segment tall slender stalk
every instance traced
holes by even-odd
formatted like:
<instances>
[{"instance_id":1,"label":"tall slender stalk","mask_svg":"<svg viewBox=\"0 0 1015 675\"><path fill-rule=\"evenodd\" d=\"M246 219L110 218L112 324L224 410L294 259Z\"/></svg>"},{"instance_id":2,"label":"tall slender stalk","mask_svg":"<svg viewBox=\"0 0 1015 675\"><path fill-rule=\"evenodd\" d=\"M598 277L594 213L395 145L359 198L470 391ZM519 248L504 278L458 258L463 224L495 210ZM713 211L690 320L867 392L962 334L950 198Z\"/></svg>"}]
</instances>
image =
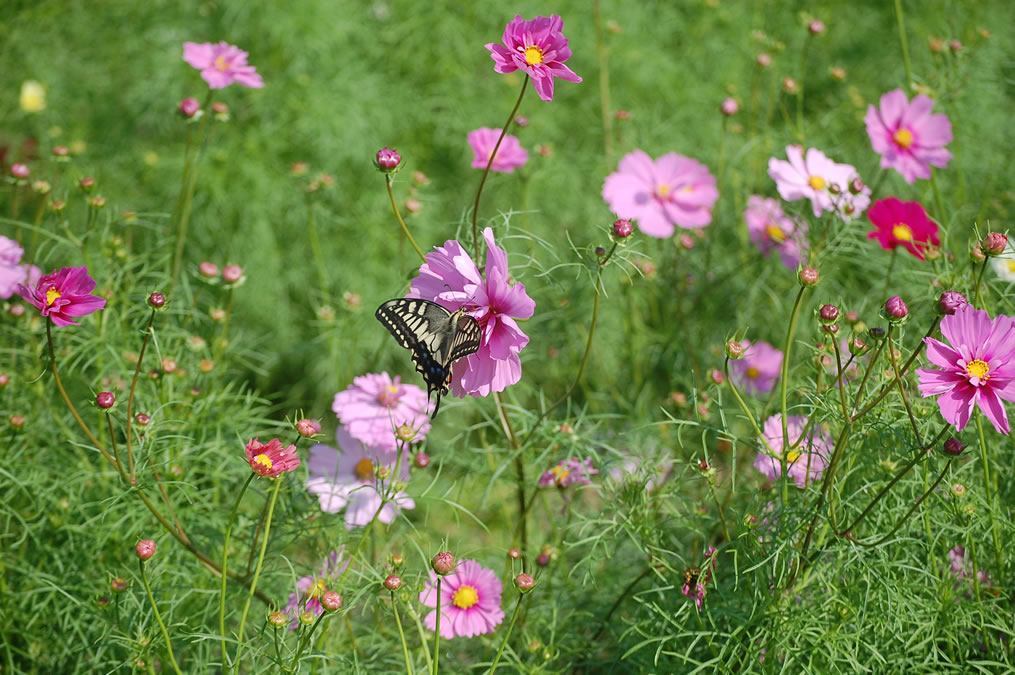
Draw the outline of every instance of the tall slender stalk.
<instances>
[{"instance_id":1,"label":"tall slender stalk","mask_svg":"<svg viewBox=\"0 0 1015 675\"><path fill-rule=\"evenodd\" d=\"M792 344L800 313L803 297L808 287L801 285L795 300L786 335L781 365L780 380L781 423L782 429L783 447L787 449L790 445L788 429L788 410L787 399L789 366ZM780 453L782 485L782 493L784 506L789 503L789 482L787 460L788 453Z\"/></svg>"},{"instance_id":2,"label":"tall slender stalk","mask_svg":"<svg viewBox=\"0 0 1015 675\"><path fill-rule=\"evenodd\" d=\"M226 646L227 635L225 625L225 603L227 579L227 566L230 538L240 503L246 491L256 474L252 470L238 494L230 514L224 537L222 561L222 581L220 591L219 622L220 626L222 664L223 672L228 666L228 656Z\"/></svg>"},{"instance_id":3,"label":"tall slender stalk","mask_svg":"<svg viewBox=\"0 0 1015 675\"><path fill-rule=\"evenodd\" d=\"M410 658L403 628L400 619L397 606L398 602L396 597L394 591L391 591L391 600L393 613L399 636L406 668L407 675L413 675Z\"/></svg>"},{"instance_id":4,"label":"tall slender stalk","mask_svg":"<svg viewBox=\"0 0 1015 675\"><path fill-rule=\"evenodd\" d=\"M182 675L179 667L176 662L170 638L164 622L160 614L146 575L145 561L139 558L139 565L140 575L149 600L152 607L154 616L156 620L164 639L169 659L174 671L178 675Z\"/></svg>"},{"instance_id":5,"label":"tall slender stalk","mask_svg":"<svg viewBox=\"0 0 1015 675\"><path fill-rule=\"evenodd\" d=\"M439 648L440 634L441 612L441 590L442 576L438 574L436 585L436 615L435 624L434 647L434 655L432 675L437 675L439 668Z\"/></svg>"},{"instance_id":6,"label":"tall slender stalk","mask_svg":"<svg viewBox=\"0 0 1015 675\"><path fill-rule=\"evenodd\" d=\"M894 0L894 5L897 24L906 75L906 86L907 96L913 85L913 78L912 69L908 47L908 41L905 30L903 10L901 0Z\"/></svg>"},{"instance_id":7,"label":"tall slender stalk","mask_svg":"<svg viewBox=\"0 0 1015 675\"><path fill-rule=\"evenodd\" d=\"M991 527L992 538L995 551L997 570L998 575L1002 575L1004 571L1002 549L1000 537L1000 530L994 516L995 498L991 476L990 458L987 451L981 412L978 407L975 411L976 422L984 479L984 494L988 507L988 515Z\"/></svg>"},{"instance_id":8,"label":"tall slender stalk","mask_svg":"<svg viewBox=\"0 0 1015 675\"><path fill-rule=\"evenodd\" d=\"M144 337L133 377L130 391L128 397L126 424L126 448L128 460L130 483L132 485L136 484L136 479L134 463L132 451L132 439L131 428L133 420L133 408L137 384L142 366L146 348L152 333L152 327L156 310L152 309L148 322L144 332Z\"/></svg>"},{"instance_id":9,"label":"tall slender stalk","mask_svg":"<svg viewBox=\"0 0 1015 675\"><path fill-rule=\"evenodd\" d=\"M404 234L422 261L426 263L426 258L423 252L411 234L407 226L398 209L394 195L392 185L392 174L385 175L387 189L392 209L399 223ZM477 242L476 259L478 265L478 244Z\"/></svg>"},{"instance_id":10,"label":"tall slender stalk","mask_svg":"<svg viewBox=\"0 0 1015 675\"><path fill-rule=\"evenodd\" d=\"M521 607L525 595L519 593L513 613L507 630L489 670L488 673L493 674L496 669L505 647L508 642L519 615L519 611Z\"/></svg>"}]
</instances>

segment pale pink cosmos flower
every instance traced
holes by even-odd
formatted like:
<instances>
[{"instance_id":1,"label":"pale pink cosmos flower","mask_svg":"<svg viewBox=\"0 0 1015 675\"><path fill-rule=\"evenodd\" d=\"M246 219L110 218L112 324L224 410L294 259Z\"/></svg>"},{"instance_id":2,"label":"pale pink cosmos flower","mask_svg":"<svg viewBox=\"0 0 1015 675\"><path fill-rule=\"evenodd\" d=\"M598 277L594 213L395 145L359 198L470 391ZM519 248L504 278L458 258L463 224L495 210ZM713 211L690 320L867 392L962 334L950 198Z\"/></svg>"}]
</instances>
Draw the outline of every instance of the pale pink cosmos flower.
<instances>
[{"instance_id":1,"label":"pale pink cosmos flower","mask_svg":"<svg viewBox=\"0 0 1015 675\"><path fill-rule=\"evenodd\" d=\"M519 139L515 136L507 134L503 139L490 167L491 171L511 173L517 168L524 166L528 158L528 153L520 144ZM483 127L470 132L467 139L474 153L472 168L485 169L502 130Z\"/></svg>"},{"instance_id":2,"label":"pale pink cosmos flower","mask_svg":"<svg viewBox=\"0 0 1015 675\"><path fill-rule=\"evenodd\" d=\"M555 466L543 473L538 481L539 487L549 487L554 486L564 489L574 484L591 485L591 475L599 474L591 457L581 460L575 457L571 457L566 460L562 460Z\"/></svg>"},{"instance_id":3,"label":"pale pink cosmos flower","mask_svg":"<svg viewBox=\"0 0 1015 675\"><path fill-rule=\"evenodd\" d=\"M848 222L860 216L869 204L871 191L866 185L855 195L850 192L850 184L858 175L856 169L850 165L836 163L819 150L812 148L808 149L805 156L800 145L790 145L785 149L788 161L770 158L768 174L776 183L779 194L786 202L806 198L811 201L814 216L819 217L823 212L832 211Z\"/></svg>"},{"instance_id":4,"label":"pale pink cosmos flower","mask_svg":"<svg viewBox=\"0 0 1015 675\"><path fill-rule=\"evenodd\" d=\"M453 312L462 307L479 322L482 333L481 344L477 352L455 362L452 369L451 393L456 396L486 396L493 392L500 392L521 379L521 364L519 353L530 341L515 320L531 318L536 304L527 294L523 283L511 281L506 252L496 245L492 228L487 228L482 232L487 245L485 277L481 274L466 250L456 240L449 240L428 255L417 276L412 282L408 297L427 299L438 303Z\"/></svg>"},{"instance_id":5,"label":"pale pink cosmos flower","mask_svg":"<svg viewBox=\"0 0 1015 675\"><path fill-rule=\"evenodd\" d=\"M937 369L917 369L920 392L924 397L935 396L944 419L961 431L969 422L974 406L978 407L998 432L1006 435L1010 432L1008 419L1003 401L1015 401L1015 321L1001 314L992 320L986 311L967 306L942 318L940 328L942 334L949 344L930 337L924 338L928 359Z\"/></svg>"},{"instance_id":6,"label":"pale pink cosmos flower","mask_svg":"<svg viewBox=\"0 0 1015 675\"><path fill-rule=\"evenodd\" d=\"M710 224L712 217L711 210L719 196L716 181L705 165L694 159L673 153L667 153L655 160L642 150L635 150L621 159L617 170L606 178L602 191L603 198L618 217L635 220L640 230L653 237L664 238L671 236L675 226L687 229L702 227Z\"/></svg>"},{"instance_id":7,"label":"pale pink cosmos flower","mask_svg":"<svg viewBox=\"0 0 1015 675\"><path fill-rule=\"evenodd\" d=\"M351 436L366 444L394 453L397 446L396 429L404 423L416 431L413 442L422 441L431 428L430 419L427 413L427 393L417 386L400 382L399 376L392 378L387 372L377 374L367 374L354 378L353 383L345 390L336 394L333 401L332 409Z\"/></svg>"},{"instance_id":8,"label":"pale pink cosmos flower","mask_svg":"<svg viewBox=\"0 0 1015 675\"><path fill-rule=\"evenodd\" d=\"M807 430L807 436L801 440L802 435L807 428L808 418L801 416L787 416L787 432L790 448L786 454L787 470L789 476L799 488L804 488L808 483L820 478L828 463L834 444L833 440L828 432L816 425ZM766 420L763 430L765 440L776 456L771 456L761 450L754 461L754 467L763 473L769 480L774 481L781 475L781 461L784 451L781 414L776 414Z\"/></svg>"},{"instance_id":9,"label":"pale pink cosmos flower","mask_svg":"<svg viewBox=\"0 0 1015 675\"><path fill-rule=\"evenodd\" d=\"M16 241L0 235L0 299L10 298L26 280L28 270L26 266L18 264L23 254L23 249Z\"/></svg>"},{"instance_id":10,"label":"pale pink cosmos flower","mask_svg":"<svg viewBox=\"0 0 1015 675\"><path fill-rule=\"evenodd\" d=\"M764 341L752 342L745 340L741 342L745 349L745 357L730 362L731 376L748 394L765 393L771 390L779 376L782 362L783 352Z\"/></svg>"},{"instance_id":11,"label":"pale pink cosmos flower","mask_svg":"<svg viewBox=\"0 0 1015 675\"><path fill-rule=\"evenodd\" d=\"M881 168L892 168L899 172L907 183L912 184L918 178L928 179L931 175L930 165L945 168L952 155L944 146L952 141L951 123L945 114L930 114L935 101L924 95L917 95L910 103L902 89L896 89L882 95L879 108L870 105L864 119L874 151L881 155Z\"/></svg>"},{"instance_id":12,"label":"pale pink cosmos flower","mask_svg":"<svg viewBox=\"0 0 1015 675\"><path fill-rule=\"evenodd\" d=\"M744 216L751 241L755 244L763 255L767 257L773 250L777 252L783 265L792 270L806 262L807 242L807 227L805 223L786 216L777 200L752 194L748 201Z\"/></svg>"},{"instance_id":13,"label":"pale pink cosmos flower","mask_svg":"<svg viewBox=\"0 0 1015 675\"><path fill-rule=\"evenodd\" d=\"M503 44L489 43L485 45L495 63L495 72L504 74L521 70L530 77L537 92L542 100L551 102L554 92L554 77L578 83L583 80L564 64L571 56L567 38L562 33L563 19L555 14L549 17L538 16L531 20L523 20L519 14L506 25L502 38Z\"/></svg>"},{"instance_id":14,"label":"pale pink cosmos flower","mask_svg":"<svg viewBox=\"0 0 1015 675\"><path fill-rule=\"evenodd\" d=\"M69 268L62 268L40 277L33 283L33 275L29 272L28 279L30 286L18 283L18 293L27 301L41 311L42 316L50 318L56 326L80 325L70 319L84 316L103 309L106 303L105 298L91 294L97 283L89 276L85 266Z\"/></svg>"},{"instance_id":15,"label":"pale pink cosmos flower","mask_svg":"<svg viewBox=\"0 0 1015 675\"><path fill-rule=\"evenodd\" d=\"M683 596L694 599L698 612L702 609L703 603L706 593L706 586L710 581L715 569L717 549L711 545L705 554L705 562L702 568L692 568L684 571L684 583L681 589Z\"/></svg>"},{"instance_id":16,"label":"pale pink cosmos flower","mask_svg":"<svg viewBox=\"0 0 1015 675\"><path fill-rule=\"evenodd\" d=\"M415 508L414 500L404 492L398 492L382 507L382 493L389 490L397 459L397 451L389 451L364 444L350 435L346 429L340 426L336 433L339 450L320 443L311 447L307 466L310 476L306 483L307 490L318 497L322 512L336 513L345 508L345 527L350 530L368 525L375 516L381 523L391 523L402 509ZM408 482L410 475L408 454L404 453L400 464L397 481ZM385 479L377 478L377 470L383 466L390 475Z\"/></svg>"},{"instance_id":17,"label":"pale pink cosmos flower","mask_svg":"<svg viewBox=\"0 0 1015 675\"><path fill-rule=\"evenodd\" d=\"M321 598L331 585L335 585L350 563L342 561L344 545L337 551L332 551L326 558L320 569L316 574L299 578L296 585L297 591L290 594L289 599L284 611L287 616L291 617L290 630L296 630L299 625L299 617L302 612L309 612L316 616L320 616L324 611L321 602Z\"/></svg>"},{"instance_id":18,"label":"pale pink cosmos flower","mask_svg":"<svg viewBox=\"0 0 1015 675\"><path fill-rule=\"evenodd\" d=\"M201 71L201 75L211 89L220 89L235 83L251 88L263 88L263 80L254 67L247 64L248 53L223 41L216 44L185 42L183 46L183 59L191 66Z\"/></svg>"},{"instance_id":19,"label":"pale pink cosmos flower","mask_svg":"<svg viewBox=\"0 0 1015 675\"><path fill-rule=\"evenodd\" d=\"M441 613L440 636L445 639L460 637L471 637L492 632L503 621L504 613L501 608L502 584L495 572L482 566L475 560L466 559L461 561L453 572L442 579L441 586L440 609ZM419 601L425 606L435 608L424 619L424 625L431 631L436 630L437 574L431 570L429 581L419 596Z\"/></svg>"},{"instance_id":20,"label":"pale pink cosmos flower","mask_svg":"<svg viewBox=\"0 0 1015 675\"><path fill-rule=\"evenodd\" d=\"M949 551L950 571L958 580L971 579L973 575L973 568L972 561L962 546L957 546ZM991 585L992 581L986 571L982 568L977 571L977 578L982 585Z\"/></svg>"}]
</instances>

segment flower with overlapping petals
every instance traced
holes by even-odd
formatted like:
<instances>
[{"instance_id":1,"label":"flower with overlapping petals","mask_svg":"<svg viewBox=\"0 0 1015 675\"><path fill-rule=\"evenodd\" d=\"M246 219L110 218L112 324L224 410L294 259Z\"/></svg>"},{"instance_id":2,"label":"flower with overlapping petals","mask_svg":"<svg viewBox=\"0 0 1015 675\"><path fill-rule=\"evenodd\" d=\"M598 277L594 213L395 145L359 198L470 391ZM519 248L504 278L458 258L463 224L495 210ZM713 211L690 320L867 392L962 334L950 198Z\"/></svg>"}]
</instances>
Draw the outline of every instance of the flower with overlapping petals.
<instances>
[{"instance_id":1,"label":"flower with overlapping petals","mask_svg":"<svg viewBox=\"0 0 1015 675\"><path fill-rule=\"evenodd\" d=\"M820 478L828 464L834 444L833 439L825 430L815 425L808 430L808 418L801 416L787 416L787 433L790 449L785 453L788 475L799 488L804 488L807 484ZM775 456L759 451L753 466L760 471L770 480L775 481L781 474L781 459L785 450L782 428L782 414L776 414L767 419L763 428L764 438L768 447L774 452ZM806 429L808 435L800 439Z\"/></svg>"},{"instance_id":2,"label":"flower with overlapping petals","mask_svg":"<svg viewBox=\"0 0 1015 675\"><path fill-rule=\"evenodd\" d=\"M779 194L786 202L806 198L811 201L814 216L818 217L825 211L834 212L847 222L859 216L869 206L871 189L864 185L854 192L850 189L858 175L854 166L836 163L815 147L808 149L805 155L800 145L790 145L785 148L788 161L770 158L768 168L769 175L776 183Z\"/></svg>"},{"instance_id":3,"label":"flower with overlapping petals","mask_svg":"<svg viewBox=\"0 0 1015 675\"><path fill-rule=\"evenodd\" d=\"M764 256L768 256L773 250L777 252L782 263L786 267L793 270L806 261L807 242L806 238L807 228L805 223L786 216L777 200L752 194L748 201L744 216L750 238Z\"/></svg>"},{"instance_id":4,"label":"flower with overlapping petals","mask_svg":"<svg viewBox=\"0 0 1015 675\"><path fill-rule=\"evenodd\" d=\"M26 280L28 270L26 266L18 264L23 254L23 249L16 241L0 235L0 299L10 298Z\"/></svg>"},{"instance_id":5,"label":"flower with overlapping petals","mask_svg":"<svg viewBox=\"0 0 1015 675\"><path fill-rule=\"evenodd\" d=\"M655 160L642 150L635 150L621 159L617 170L606 178L602 191L603 198L618 217L635 220L640 230L653 237L666 238L673 234L675 226L688 229L702 227L710 224L712 217L711 209L719 197L716 181L705 165L694 159L673 153L667 153Z\"/></svg>"},{"instance_id":6,"label":"flower with overlapping petals","mask_svg":"<svg viewBox=\"0 0 1015 675\"><path fill-rule=\"evenodd\" d=\"M748 394L765 393L771 390L779 376L783 357L782 351L763 341L752 342L745 340L741 343L745 351L745 357L730 362L731 374L733 378Z\"/></svg>"},{"instance_id":7,"label":"flower with overlapping petals","mask_svg":"<svg viewBox=\"0 0 1015 675\"><path fill-rule=\"evenodd\" d=\"M449 240L428 255L417 276L412 282L408 297L421 298L437 302L453 313L463 306L477 321L481 329L481 343L477 352L455 362L452 369L451 392L456 396L486 396L493 392L500 392L521 379L520 352L530 341L515 319L528 319L534 314L535 303L527 294L523 283L511 281L506 252L496 245L492 229L487 227L482 233L487 245L485 277L480 272L466 250L455 240Z\"/></svg>"},{"instance_id":8,"label":"flower with overlapping petals","mask_svg":"<svg viewBox=\"0 0 1015 675\"><path fill-rule=\"evenodd\" d=\"M514 169L524 166L528 158L528 153L520 144L519 139L514 135L506 134L501 142L490 166L490 171L512 173ZM501 130L483 127L474 130L469 133L467 139L474 153L471 168L486 169L488 163L500 136Z\"/></svg>"},{"instance_id":9,"label":"flower with overlapping petals","mask_svg":"<svg viewBox=\"0 0 1015 675\"><path fill-rule=\"evenodd\" d=\"M443 577L441 585L440 609L441 613L440 636L445 639L460 637L471 637L492 632L503 621L504 613L501 608L502 584L495 572L480 565L477 561L467 559L461 561L452 573ZM435 608L424 619L424 625L431 631L436 630L437 585L438 574L431 570L429 581L419 597L419 601L425 606Z\"/></svg>"},{"instance_id":10,"label":"flower with overlapping petals","mask_svg":"<svg viewBox=\"0 0 1015 675\"><path fill-rule=\"evenodd\" d=\"M562 489L574 484L591 485L591 476L599 473L595 466L591 457L581 460L576 457L571 457L566 460L562 460L555 466L543 473L538 481L539 487L548 487L555 486Z\"/></svg>"},{"instance_id":11,"label":"flower with overlapping petals","mask_svg":"<svg viewBox=\"0 0 1015 675\"><path fill-rule=\"evenodd\" d=\"M877 201L869 210L867 216L876 229L868 232L868 239L876 239L884 250L893 250L900 245L920 260L925 260L925 252L940 245L937 225L929 219L919 202L903 202L894 197Z\"/></svg>"},{"instance_id":12,"label":"flower with overlapping petals","mask_svg":"<svg viewBox=\"0 0 1015 675\"><path fill-rule=\"evenodd\" d=\"M986 311L967 306L941 318L940 331L949 344L930 337L924 338L928 360L938 368L917 370L920 392L924 397L937 396L938 405L944 419L960 431L969 423L975 405L988 418L998 433L1009 434L1009 422L1003 401L1015 401L1015 320L1001 314L992 320Z\"/></svg>"},{"instance_id":13,"label":"flower with overlapping petals","mask_svg":"<svg viewBox=\"0 0 1015 675\"><path fill-rule=\"evenodd\" d=\"M330 584L334 584L349 565L348 561L342 562L344 546L337 551L332 551L326 558L318 572L311 576L305 576L298 578L296 586L297 590L289 595L288 602L284 610L285 614L292 619L288 628L295 631L299 625L299 615L304 612L309 612L315 616L320 616L325 611L321 603L321 598L328 589Z\"/></svg>"},{"instance_id":14,"label":"flower with overlapping petals","mask_svg":"<svg viewBox=\"0 0 1015 675\"><path fill-rule=\"evenodd\" d=\"M431 428L430 419L427 410L428 401L426 393L416 385L401 383L399 377L392 378L387 372L376 374L367 374L354 378L352 385L335 395L332 408L350 435L365 444L393 453L397 446L396 430L404 424L416 431L412 442L422 441Z\"/></svg>"},{"instance_id":15,"label":"flower with overlapping petals","mask_svg":"<svg viewBox=\"0 0 1015 675\"><path fill-rule=\"evenodd\" d=\"M51 319L56 326L80 325L70 319L84 316L103 309L106 303L105 298L91 294L97 283L89 276L85 266L80 267L62 268L42 276L30 287L19 282L18 289L21 297L41 311L42 315Z\"/></svg>"},{"instance_id":16,"label":"flower with overlapping petals","mask_svg":"<svg viewBox=\"0 0 1015 675\"><path fill-rule=\"evenodd\" d=\"M864 119L873 148L881 157L880 168L892 168L899 172L907 183L912 184L917 178L930 179L932 165L941 168L945 168L952 155L944 146L952 141L951 123L945 114L930 114L935 101L924 95L918 95L910 102L901 88L882 94L879 108L870 105Z\"/></svg>"},{"instance_id":17,"label":"flower with overlapping petals","mask_svg":"<svg viewBox=\"0 0 1015 675\"><path fill-rule=\"evenodd\" d=\"M183 46L183 60L201 72L201 76L212 89L220 89L235 83L250 88L263 88L263 80L254 67L247 64L248 53L223 41L216 44L185 42Z\"/></svg>"},{"instance_id":18,"label":"flower with overlapping petals","mask_svg":"<svg viewBox=\"0 0 1015 675\"><path fill-rule=\"evenodd\" d=\"M578 83L583 80L563 64L572 56L567 39L562 33L563 19L556 15L548 17L538 16L531 20L523 20L519 14L506 25L502 38L503 44L489 43L485 45L495 63L495 72L506 74L520 69L530 77L537 92L542 100L550 102L554 96L554 77Z\"/></svg>"},{"instance_id":19,"label":"flower with overlapping petals","mask_svg":"<svg viewBox=\"0 0 1015 675\"><path fill-rule=\"evenodd\" d=\"M266 444L262 444L258 438L253 438L245 446L247 459L252 470L261 476L273 478L277 477L282 473L292 471L299 467L300 461L295 445L283 446L279 439L273 439Z\"/></svg>"}]
</instances>

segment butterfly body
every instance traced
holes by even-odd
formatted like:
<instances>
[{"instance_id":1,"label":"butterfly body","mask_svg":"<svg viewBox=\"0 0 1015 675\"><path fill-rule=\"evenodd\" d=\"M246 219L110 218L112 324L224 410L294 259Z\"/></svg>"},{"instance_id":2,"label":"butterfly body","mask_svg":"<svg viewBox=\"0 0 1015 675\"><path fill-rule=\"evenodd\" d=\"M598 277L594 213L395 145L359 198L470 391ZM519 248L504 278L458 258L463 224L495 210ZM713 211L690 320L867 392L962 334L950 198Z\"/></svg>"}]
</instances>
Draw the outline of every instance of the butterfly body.
<instances>
[{"instance_id":1,"label":"butterfly body","mask_svg":"<svg viewBox=\"0 0 1015 675\"><path fill-rule=\"evenodd\" d=\"M476 352L480 346L481 332L478 322L461 308L453 312L434 302L418 298L399 298L385 302L377 309L375 316L388 330L403 348L410 350L416 369L423 377L428 389L428 398L436 394L436 403L431 417L435 418L439 409L440 399L449 389L453 363L459 359Z\"/></svg>"}]
</instances>

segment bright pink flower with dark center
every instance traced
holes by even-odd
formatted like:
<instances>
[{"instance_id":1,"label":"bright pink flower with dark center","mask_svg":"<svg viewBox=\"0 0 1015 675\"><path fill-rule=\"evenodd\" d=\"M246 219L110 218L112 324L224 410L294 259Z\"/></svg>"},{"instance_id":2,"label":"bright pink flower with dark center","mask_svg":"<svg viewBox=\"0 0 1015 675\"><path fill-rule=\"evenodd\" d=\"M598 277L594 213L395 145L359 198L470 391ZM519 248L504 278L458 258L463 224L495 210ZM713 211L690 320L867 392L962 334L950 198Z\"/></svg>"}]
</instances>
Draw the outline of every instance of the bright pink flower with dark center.
<instances>
[{"instance_id":1,"label":"bright pink flower with dark center","mask_svg":"<svg viewBox=\"0 0 1015 675\"><path fill-rule=\"evenodd\" d=\"M510 173L516 168L524 166L528 158L528 153L520 144L519 139L513 135L507 134L503 139L490 167L491 171ZM471 131L468 135L467 139L474 153L472 168L485 169L502 130L484 127Z\"/></svg>"},{"instance_id":2,"label":"bright pink flower with dark center","mask_svg":"<svg viewBox=\"0 0 1015 675\"><path fill-rule=\"evenodd\" d=\"M803 440L801 436L807 427L808 418L801 416L787 416L787 431L790 448L786 453L787 471L788 475L799 488L804 488L807 484L820 478L828 463L835 443L830 435L818 426L812 426ZM769 480L774 481L781 475L781 458L785 450L783 439L781 413L767 418L763 428L764 436L768 446L776 453L774 457L760 450L754 462L754 467L763 473Z\"/></svg>"},{"instance_id":3,"label":"bright pink flower with dark center","mask_svg":"<svg viewBox=\"0 0 1015 675\"><path fill-rule=\"evenodd\" d=\"M57 269L39 279L32 289L22 284L18 284L18 290L22 298L40 310L43 316L49 317L56 326L78 325L71 318L84 316L105 308L106 299L91 293L97 283L88 275L86 266Z\"/></svg>"},{"instance_id":4,"label":"bright pink flower with dark center","mask_svg":"<svg viewBox=\"0 0 1015 675\"><path fill-rule=\"evenodd\" d=\"M744 216L750 238L764 256L768 256L775 249L783 265L792 270L796 270L801 263L806 261L807 241L807 227L805 223L793 219L785 215L778 201L774 199L752 195L748 200Z\"/></svg>"},{"instance_id":5,"label":"bright pink flower with dark center","mask_svg":"<svg viewBox=\"0 0 1015 675\"><path fill-rule=\"evenodd\" d=\"M920 391L924 397L935 396L944 419L961 431L969 422L974 406L978 407L998 432L1006 435L1010 432L1008 417L1002 401L1015 401L1015 321L1006 316L997 316L992 321L986 311L967 306L942 318L940 329L948 344L930 337L924 338L927 349L927 358L939 369L917 369Z\"/></svg>"},{"instance_id":6,"label":"bright pink flower with dark center","mask_svg":"<svg viewBox=\"0 0 1015 675\"><path fill-rule=\"evenodd\" d=\"M245 446L247 458L251 468L258 474L265 477L275 478L284 472L292 471L300 465L300 459L294 444L284 447L279 439L273 439L267 444L261 444L258 438L253 438Z\"/></svg>"},{"instance_id":7,"label":"bright pink flower with dark center","mask_svg":"<svg viewBox=\"0 0 1015 675\"><path fill-rule=\"evenodd\" d=\"M867 216L876 229L868 232L868 239L876 239L885 250L893 250L900 245L920 260L925 260L925 254L928 249L939 246L938 226L928 218L922 206L917 202L903 202L894 197L878 200L869 210Z\"/></svg>"},{"instance_id":8,"label":"bright pink flower with dark center","mask_svg":"<svg viewBox=\"0 0 1015 675\"><path fill-rule=\"evenodd\" d=\"M487 245L485 279L460 243L452 239L426 256L427 262L420 267L419 274L412 282L408 297L423 298L436 302L453 312L463 306L478 322L482 332L481 344L477 352L455 362L452 371L451 392L456 396L486 396L493 392L500 392L521 379L521 364L519 353L530 341L515 320L531 318L536 304L527 294L523 283L511 283L506 251L496 246L491 227L482 232Z\"/></svg>"},{"instance_id":9,"label":"bright pink flower with dark center","mask_svg":"<svg viewBox=\"0 0 1015 675\"><path fill-rule=\"evenodd\" d=\"M221 89L234 83L251 88L263 88L263 80L254 67L247 64L248 53L223 41L216 44L185 42L183 46L183 59L191 66L201 71L201 75L211 89Z\"/></svg>"},{"instance_id":10,"label":"bright pink flower with dark center","mask_svg":"<svg viewBox=\"0 0 1015 675\"><path fill-rule=\"evenodd\" d=\"M571 56L567 38L562 33L563 19L556 15L549 17L538 16L531 20L523 20L519 14L506 26L502 38L503 44L489 43L485 45L495 62L495 72L504 74L521 70L531 77L534 86L542 101L552 101L555 77L578 83L583 80L564 64Z\"/></svg>"},{"instance_id":11,"label":"bright pink flower with dark center","mask_svg":"<svg viewBox=\"0 0 1015 675\"><path fill-rule=\"evenodd\" d=\"M930 114L935 101L924 95L917 95L910 103L902 89L896 89L881 96L879 109L870 104L865 119L866 127L874 150L882 156L880 168L893 168L901 174L906 182L912 184L918 178L928 179L931 175L930 165L944 169L951 158L951 153L943 147L952 141L952 129L948 117L943 114Z\"/></svg>"},{"instance_id":12,"label":"bright pink flower with dark center","mask_svg":"<svg viewBox=\"0 0 1015 675\"><path fill-rule=\"evenodd\" d=\"M332 409L351 436L363 443L393 454L397 448L396 430L402 425L407 425L416 431L412 442L422 441L431 428L430 420L427 410L428 401L426 393L418 386L401 383L399 377L392 378L389 374L383 372L378 374L367 374L354 378L353 383L349 388L335 395Z\"/></svg>"},{"instance_id":13,"label":"bright pink flower with dark center","mask_svg":"<svg viewBox=\"0 0 1015 675\"><path fill-rule=\"evenodd\" d=\"M642 150L635 150L621 159L617 171L607 177L602 188L602 197L618 217L635 220L640 230L653 237L664 238L671 236L675 226L688 229L706 226L711 223L711 210L719 196L716 181L706 166L694 159L673 153L668 153L655 160Z\"/></svg>"},{"instance_id":14,"label":"bright pink flower with dark center","mask_svg":"<svg viewBox=\"0 0 1015 675\"><path fill-rule=\"evenodd\" d=\"M452 574L442 577L440 607L441 615L440 636L445 639L460 637L471 637L492 632L503 621L504 613L501 608L502 584L495 572L481 566L476 560L461 560ZM429 582L419 596L419 600L424 606L436 608L437 602L436 583L439 576L431 570ZM424 618L424 625L431 631L436 630L436 609Z\"/></svg>"}]
</instances>

